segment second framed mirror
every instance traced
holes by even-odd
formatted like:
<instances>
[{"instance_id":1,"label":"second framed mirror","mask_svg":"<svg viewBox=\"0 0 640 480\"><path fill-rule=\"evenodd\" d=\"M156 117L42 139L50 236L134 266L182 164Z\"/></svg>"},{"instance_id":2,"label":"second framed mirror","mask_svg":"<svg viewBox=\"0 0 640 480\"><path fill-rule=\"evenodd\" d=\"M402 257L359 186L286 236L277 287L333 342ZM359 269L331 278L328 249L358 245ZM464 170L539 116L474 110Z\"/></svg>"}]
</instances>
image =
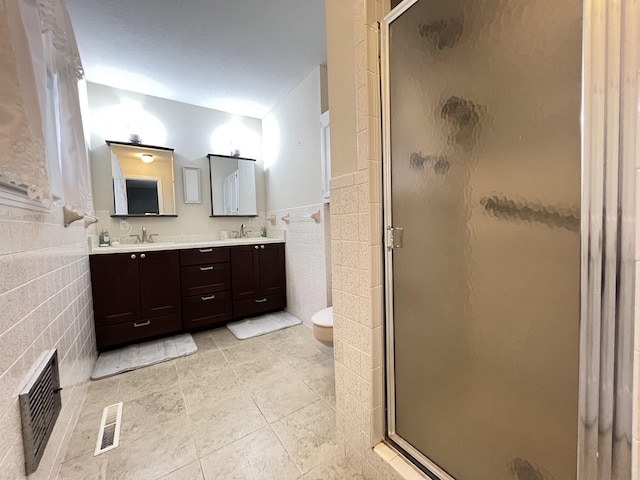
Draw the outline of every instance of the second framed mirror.
<instances>
[{"instance_id":1,"label":"second framed mirror","mask_svg":"<svg viewBox=\"0 0 640 480\"><path fill-rule=\"evenodd\" d=\"M255 168L255 160L247 158L221 155L209 154L211 193L212 217L243 216L257 216Z\"/></svg>"}]
</instances>

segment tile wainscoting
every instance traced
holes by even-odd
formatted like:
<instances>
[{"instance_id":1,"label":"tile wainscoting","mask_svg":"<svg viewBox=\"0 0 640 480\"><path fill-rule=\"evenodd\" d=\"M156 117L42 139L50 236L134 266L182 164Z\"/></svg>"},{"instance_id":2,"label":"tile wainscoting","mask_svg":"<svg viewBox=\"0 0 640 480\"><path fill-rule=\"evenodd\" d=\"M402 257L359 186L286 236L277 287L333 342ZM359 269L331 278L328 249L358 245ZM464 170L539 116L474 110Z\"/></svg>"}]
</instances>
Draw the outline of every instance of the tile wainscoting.
<instances>
[{"instance_id":1,"label":"tile wainscoting","mask_svg":"<svg viewBox=\"0 0 640 480\"><path fill-rule=\"evenodd\" d=\"M18 395L26 383L40 356L49 349L57 348L61 379L63 407L38 469L29 479L56 479L61 458L66 448L67 441L85 396L88 378L96 358L96 352L86 232L80 222L67 228L63 227L61 207L52 208L52 213L41 213L0 205L0 336L0 444L0 479L25 479L22 435Z\"/></svg>"},{"instance_id":2,"label":"tile wainscoting","mask_svg":"<svg viewBox=\"0 0 640 480\"><path fill-rule=\"evenodd\" d=\"M353 0L354 17L354 45L356 88L356 105L357 171L331 179L331 237L334 314L334 344L338 440L349 463L368 480L393 480L423 475L385 448L379 447L374 451L373 447L383 440L385 433L384 401L383 330L382 196L381 129L378 58L378 23L391 8L388 0Z\"/></svg>"},{"instance_id":3,"label":"tile wainscoting","mask_svg":"<svg viewBox=\"0 0 640 480\"><path fill-rule=\"evenodd\" d=\"M287 311L301 320L307 325L311 325L311 315L331 304L331 271L329 267L330 249L329 206L325 204L319 204L282 210L269 211L261 218L267 218L274 214L276 218L276 225L272 226L270 222L265 222L269 236L278 234L282 230L286 231ZM315 223L309 216L319 209L321 213L321 222ZM289 224L285 223L281 218L288 214L291 220Z\"/></svg>"}]
</instances>

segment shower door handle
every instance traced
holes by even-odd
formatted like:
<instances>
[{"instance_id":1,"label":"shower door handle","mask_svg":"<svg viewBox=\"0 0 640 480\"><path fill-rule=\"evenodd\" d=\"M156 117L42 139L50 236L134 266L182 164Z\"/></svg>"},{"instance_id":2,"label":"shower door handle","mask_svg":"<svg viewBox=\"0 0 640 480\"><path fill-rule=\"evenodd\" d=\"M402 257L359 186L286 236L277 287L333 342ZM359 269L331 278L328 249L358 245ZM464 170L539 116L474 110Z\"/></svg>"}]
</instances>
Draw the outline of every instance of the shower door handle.
<instances>
[{"instance_id":1,"label":"shower door handle","mask_svg":"<svg viewBox=\"0 0 640 480\"><path fill-rule=\"evenodd\" d=\"M403 228L389 226L387 229L387 250L391 251L398 248L403 248Z\"/></svg>"}]
</instances>

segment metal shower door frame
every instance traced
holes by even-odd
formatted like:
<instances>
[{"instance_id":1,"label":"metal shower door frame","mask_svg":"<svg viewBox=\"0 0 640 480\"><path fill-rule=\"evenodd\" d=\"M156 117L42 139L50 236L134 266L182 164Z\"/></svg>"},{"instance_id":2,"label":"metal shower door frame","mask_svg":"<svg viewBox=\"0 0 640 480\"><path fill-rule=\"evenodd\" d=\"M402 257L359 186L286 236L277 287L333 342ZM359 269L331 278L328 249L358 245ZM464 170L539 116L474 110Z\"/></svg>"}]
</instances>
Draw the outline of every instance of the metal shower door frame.
<instances>
[{"instance_id":1,"label":"metal shower door frame","mask_svg":"<svg viewBox=\"0 0 640 480\"><path fill-rule=\"evenodd\" d=\"M629 0L583 0L582 100L582 128L581 263L579 388L577 456L577 480L631 480L634 420L634 347L636 190L636 156L640 160L640 104L638 85L640 61L640 2ZM387 439L421 464L421 468L443 480L455 480L397 434L395 422L393 283L391 168L389 73L389 29L392 22L420 0L404 0L380 23L381 43L383 190L383 227L385 232L385 297Z\"/></svg>"}]
</instances>

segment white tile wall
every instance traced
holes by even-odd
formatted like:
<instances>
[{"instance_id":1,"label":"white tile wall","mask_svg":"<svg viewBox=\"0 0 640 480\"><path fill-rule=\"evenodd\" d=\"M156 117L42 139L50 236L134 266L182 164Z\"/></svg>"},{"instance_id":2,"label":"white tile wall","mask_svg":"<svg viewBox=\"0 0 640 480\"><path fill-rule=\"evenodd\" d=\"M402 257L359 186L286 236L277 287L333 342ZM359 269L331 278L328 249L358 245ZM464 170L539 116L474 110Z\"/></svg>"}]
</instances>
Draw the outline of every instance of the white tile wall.
<instances>
[{"instance_id":1,"label":"white tile wall","mask_svg":"<svg viewBox=\"0 0 640 480\"><path fill-rule=\"evenodd\" d=\"M331 305L331 280L326 261L329 232L328 206L324 204L301 207L267 212L263 218L267 218L272 215L276 216L276 225L272 226L270 222L266 222L269 237L282 231L286 232L287 311L311 326L311 316L319 310ZM319 209L321 213L321 223L315 223L309 216ZM287 225L281 218L289 214L291 221Z\"/></svg>"},{"instance_id":2,"label":"white tile wall","mask_svg":"<svg viewBox=\"0 0 640 480\"><path fill-rule=\"evenodd\" d=\"M388 0L353 0L356 73L357 172L331 179L331 235L334 318L334 354L335 360L337 421L339 441L351 464L360 470L364 478L373 480L400 479L409 474L414 478L422 476L416 470L401 462L398 456L386 459L374 452L373 447L383 439L385 423L383 401L384 390L382 312L383 299L382 278L382 178L380 134L381 129L378 60L378 22L390 7Z\"/></svg>"},{"instance_id":3,"label":"white tile wall","mask_svg":"<svg viewBox=\"0 0 640 480\"><path fill-rule=\"evenodd\" d=\"M66 228L62 226L61 208L53 208L50 215L0 205L0 478L20 479L25 478L20 416L17 398L38 358L48 349L57 348L61 374L63 408L38 469L29 479L55 479L59 464L58 457L64 453L65 443L84 397L87 381L96 357L96 352L86 233L82 225Z\"/></svg>"}]
</instances>

